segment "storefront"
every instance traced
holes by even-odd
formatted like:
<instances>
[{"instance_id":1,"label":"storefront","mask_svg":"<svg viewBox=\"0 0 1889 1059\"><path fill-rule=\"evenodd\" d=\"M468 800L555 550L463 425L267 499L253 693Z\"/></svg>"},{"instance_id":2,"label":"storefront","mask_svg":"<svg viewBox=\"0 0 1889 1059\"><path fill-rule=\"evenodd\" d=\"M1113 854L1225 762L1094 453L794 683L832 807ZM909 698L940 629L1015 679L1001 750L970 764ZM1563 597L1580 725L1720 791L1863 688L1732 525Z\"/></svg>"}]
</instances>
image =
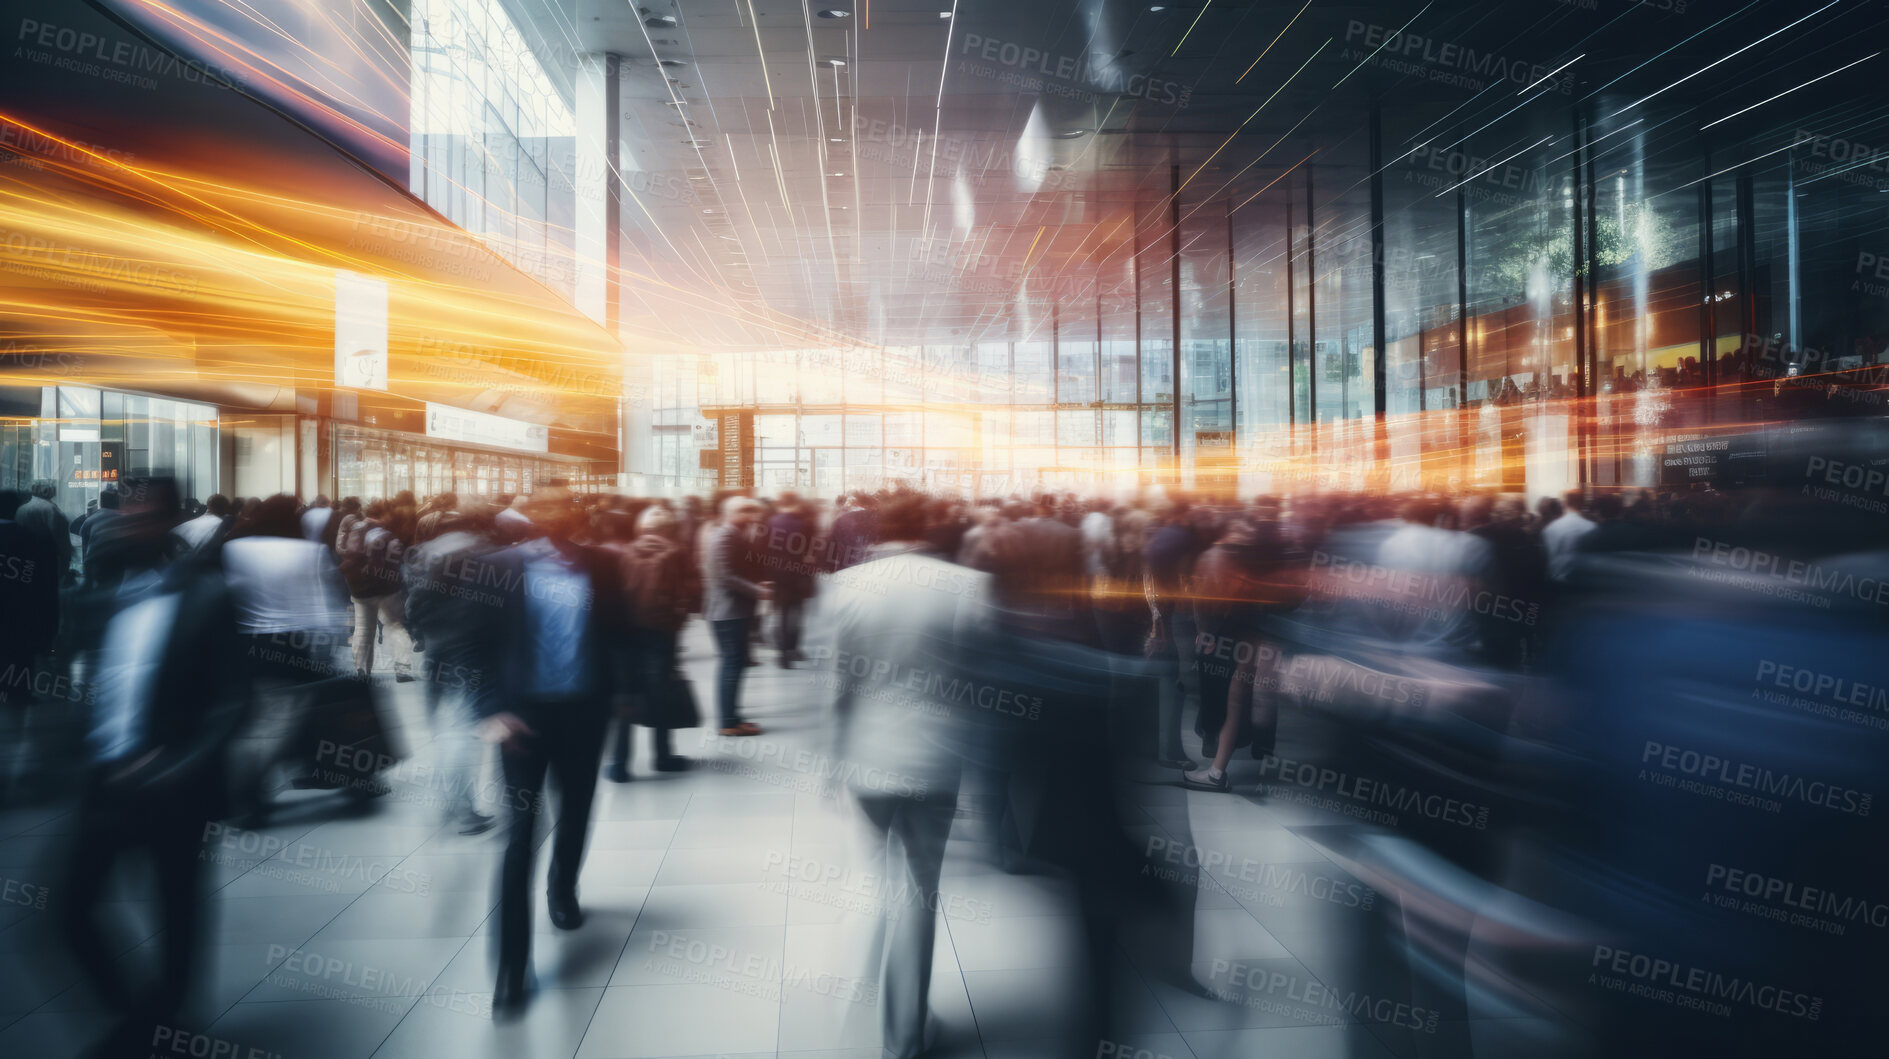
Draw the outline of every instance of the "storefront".
<instances>
[{"instance_id":1,"label":"storefront","mask_svg":"<svg viewBox=\"0 0 1889 1059\"><path fill-rule=\"evenodd\" d=\"M77 517L96 501L103 490L125 477L156 474L175 477L182 498L204 500L219 490L219 412L213 405L115 390L61 385L7 389L6 416L0 420L0 488L25 490L38 480L53 480L58 490L56 501L68 517Z\"/></svg>"},{"instance_id":2,"label":"storefront","mask_svg":"<svg viewBox=\"0 0 1889 1059\"><path fill-rule=\"evenodd\" d=\"M543 427L438 405L429 405L426 434L369 428L336 422L330 431L336 497L385 498L407 489L420 499L450 490L462 496L525 495L556 480L579 492L592 492L615 485L614 466L548 452Z\"/></svg>"}]
</instances>

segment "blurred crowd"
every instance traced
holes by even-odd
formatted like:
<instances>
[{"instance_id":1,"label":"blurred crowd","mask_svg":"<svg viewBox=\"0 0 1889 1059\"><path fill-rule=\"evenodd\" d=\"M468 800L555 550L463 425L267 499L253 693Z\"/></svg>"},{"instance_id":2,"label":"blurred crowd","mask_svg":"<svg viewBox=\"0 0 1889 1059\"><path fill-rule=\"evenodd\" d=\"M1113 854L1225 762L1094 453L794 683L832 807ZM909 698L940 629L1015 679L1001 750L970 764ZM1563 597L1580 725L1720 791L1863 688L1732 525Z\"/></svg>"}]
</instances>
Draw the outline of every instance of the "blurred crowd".
<instances>
[{"instance_id":1,"label":"blurred crowd","mask_svg":"<svg viewBox=\"0 0 1889 1059\"><path fill-rule=\"evenodd\" d=\"M366 802L387 792L377 776L405 753L383 719L390 685L422 683L442 818L468 836L504 825L494 1011L513 1015L529 1003L534 840L549 787L558 792L545 895L556 928L582 925L577 886L597 783L630 781L638 727L648 729L654 770L688 770L671 733L705 723L677 659L683 629L699 614L717 653L710 728L730 740L762 734L743 710L744 674L758 664L808 669L832 705L833 750L888 877L934 895L961 798L999 807L985 825L1008 870L1050 873L1070 886L1091 973L1065 1054L1093 1056L1107 1033L1111 953L1138 930L1153 936L1152 975L1198 997L1229 998L1194 965L1192 911L1205 882L1154 873L1120 809L1127 786L1161 784L1258 799L1336 772L1464 807L1471 827L1422 809L1384 827L1375 793L1335 817L1326 855L1394 900L1396 943L1446 967L1441 981L1408 986L1417 1003L1459 1019L1490 955L1469 956L1474 920L1514 893L1554 913L1498 912L1517 960L1568 953L1569 920L1601 924L1580 940L1649 931L1675 955L1688 935L1650 910L1606 908L1618 893L1574 896L1555 859L1571 850L1618 871L1664 877L1616 814L1638 814L1607 755L1682 740L1640 711L1692 708L1620 688L1650 635L1623 641L1628 615L1664 608L1663 636L1729 622L1690 646L1689 672L1745 665L1755 629L1765 658L1787 657L1814 628L1871 643L1877 611L1792 597L1793 562L1867 578L1882 539L1874 524L1834 523L1790 491L1575 490L1529 502L1519 493L1194 498L1159 488L1113 501L1059 492L971 501L894 488L823 499L731 493L677 501L574 494L554 484L527 496L181 498L165 477L127 479L69 526L46 485L0 498L0 646L11 802L77 793L83 829L62 920L88 979L129 1028L173 1017L198 968L199 848L207 820L262 827L285 786ZM92 917L116 857L146 850L166 921L161 972L132 982ZM924 1054L935 920L900 916L879 943L886 1055ZM1605 995L1577 1000L1595 1041L1641 1032L1639 1016L1610 1014ZM1767 948L1787 978L1804 951L1790 938ZM1359 785L1313 780L1312 793L1356 800ZM1766 820L1713 858L1763 846ZM1837 726L1834 742L1870 742L1881 730ZM480 797L489 768L503 775L503 798ZM1698 714L1672 722L1700 742Z\"/></svg>"}]
</instances>

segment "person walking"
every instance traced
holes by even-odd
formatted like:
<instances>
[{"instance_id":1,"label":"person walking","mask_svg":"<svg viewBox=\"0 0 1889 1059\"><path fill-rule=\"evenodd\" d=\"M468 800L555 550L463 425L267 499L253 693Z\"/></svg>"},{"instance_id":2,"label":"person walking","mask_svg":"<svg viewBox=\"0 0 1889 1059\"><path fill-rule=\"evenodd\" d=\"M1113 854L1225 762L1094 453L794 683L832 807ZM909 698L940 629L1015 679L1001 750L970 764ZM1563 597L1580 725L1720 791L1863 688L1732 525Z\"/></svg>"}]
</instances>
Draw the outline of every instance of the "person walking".
<instances>
[{"instance_id":1,"label":"person walking","mask_svg":"<svg viewBox=\"0 0 1889 1059\"><path fill-rule=\"evenodd\" d=\"M639 513L634 524L636 536L620 549L626 623L624 668L631 693L615 729L606 776L614 782L629 782L633 744L631 727L640 725L651 729L655 770L662 772L685 771L691 761L673 752L672 731L700 724L685 678L677 670L678 635L688 616L690 566L685 548L675 538L679 522L669 509L651 506Z\"/></svg>"},{"instance_id":2,"label":"person walking","mask_svg":"<svg viewBox=\"0 0 1889 1059\"><path fill-rule=\"evenodd\" d=\"M71 534L67 518L56 504L57 490L56 484L47 478L34 481L30 488L30 498L23 503L13 517L14 521L40 535L52 549L54 578L62 582L71 565L72 555Z\"/></svg>"},{"instance_id":3,"label":"person walking","mask_svg":"<svg viewBox=\"0 0 1889 1059\"><path fill-rule=\"evenodd\" d=\"M404 568L406 617L413 635L425 645L424 674L429 718L433 726L434 764L444 789L443 817L463 835L479 835L494 827L494 818L478 811L476 793L482 756L475 730L481 696L493 693L492 645L485 637L492 627L485 614L491 603L481 598L478 586L485 559L495 547L489 523L473 515L449 510L432 526L436 535L413 549Z\"/></svg>"},{"instance_id":4,"label":"person walking","mask_svg":"<svg viewBox=\"0 0 1889 1059\"><path fill-rule=\"evenodd\" d=\"M77 963L114 1020L100 1054L144 1054L158 1027L175 1025L198 978L203 912L201 841L207 823L223 817L228 744L242 718L247 692L231 594L213 566L192 558L171 564L161 542L178 520L175 492L168 480L131 480L123 484L137 498L119 526L148 545L128 549L97 655L96 706L85 744L84 782L60 922ZM157 899L160 963L145 983L128 980L119 939L107 939L98 919L108 903L105 891L121 858L134 851L146 854L128 878L151 886Z\"/></svg>"},{"instance_id":5,"label":"person walking","mask_svg":"<svg viewBox=\"0 0 1889 1059\"><path fill-rule=\"evenodd\" d=\"M768 520L764 539L767 568L774 585L773 604L776 616L775 643L780 668L789 668L806 657L800 652L806 604L813 594L815 585L813 560L816 529L804 503L797 493L782 492L777 502L775 514Z\"/></svg>"},{"instance_id":6,"label":"person walking","mask_svg":"<svg viewBox=\"0 0 1889 1059\"><path fill-rule=\"evenodd\" d=\"M368 505L361 518L347 526L344 542L339 545L341 571L347 581L354 608L352 650L355 667L362 675L370 675L374 668L377 644L385 630L397 680L411 680L410 648L404 626L401 568L406 545L392 526L393 512L385 502L376 501Z\"/></svg>"},{"instance_id":7,"label":"person walking","mask_svg":"<svg viewBox=\"0 0 1889 1059\"><path fill-rule=\"evenodd\" d=\"M742 679L748 662L748 640L758 603L773 598L772 584L761 578L751 536L763 506L751 497L733 496L723 502L721 522L714 527L705 551L703 577L705 585L704 615L711 627L719 654L717 700L719 733L725 736L752 736L761 734L762 728L741 718L739 697Z\"/></svg>"},{"instance_id":8,"label":"person walking","mask_svg":"<svg viewBox=\"0 0 1889 1059\"><path fill-rule=\"evenodd\" d=\"M857 563L834 577L832 594L834 703L839 760L846 763L851 791L870 829L867 869L887 886L887 906L876 920L870 963L879 971L882 1054L890 1059L909 1059L925 1054L930 1017L928 1001L936 932L937 886L957 804L965 756L975 744L962 702L946 692L974 673L970 660L985 640L993 612L992 575L967 570L931 552L925 541L925 499L916 495L888 501L875 524L884 540L866 549ZM908 677L914 672L934 676L916 690Z\"/></svg>"},{"instance_id":9,"label":"person walking","mask_svg":"<svg viewBox=\"0 0 1889 1059\"><path fill-rule=\"evenodd\" d=\"M508 799L507 839L500 870L498 971L493 1000L494 1015L511 1018L528 1004L532 923L530 892L546 776L555 780L560 793L547 882L548 917L559 930L575 929L584 921L576 887L586 845L609 707L616 683L610 648L624 633L615 559L607 551L573 542L584 515L565 489L542 490L517 508L525 539L484 559L496 576L480 580L500 586L501 606L489 608L498 674L497 694L482 697L481 737L499 746Z\"/></svg>"}]
</instances>

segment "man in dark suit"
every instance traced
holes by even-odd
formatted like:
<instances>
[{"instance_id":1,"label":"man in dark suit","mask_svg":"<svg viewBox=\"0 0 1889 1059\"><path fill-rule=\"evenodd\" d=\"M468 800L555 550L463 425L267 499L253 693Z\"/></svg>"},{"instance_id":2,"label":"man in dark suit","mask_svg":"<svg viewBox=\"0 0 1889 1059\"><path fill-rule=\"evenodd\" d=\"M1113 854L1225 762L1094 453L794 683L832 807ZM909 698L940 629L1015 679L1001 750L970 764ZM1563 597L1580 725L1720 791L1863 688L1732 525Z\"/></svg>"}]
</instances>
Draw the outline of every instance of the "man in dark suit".
<instances>
[{"instance_id":1,"label":"man in dark suit","mask_svg":"<svg viewBox=\"0 0 1889 1059\"><path fill-rule=\"evenodd\" d=\"M163 566L164 547L134 547L125 539L127 562L98 650L79 826L60 918L76 960L98 995L119 1019L104 1048L148 1042L155 1025L173 1025L198 974L198 929L203 909L200 850L206 823L224 816L227 785L227 748L245 712L246 688L231 596L215 568L192 560ZM136 846L146 851L162 914L161 964L140 987L127 980L121 946L105 939L95 917L105 886L120 855ZM120 527L139 527L161 539L175 522L175 494L167 481L126 482L139 498L135 515L126 515Z\"/></svg>"},{"instance_id":2,"label":"man in dark suit","mask_svg":"<svg viewBox=\"0 0 1889 1059\"><path fill-rule=\"evenodd\" d=\"M747 661L748 640L759 603L773 598L773 585L765 579L755 553L754 529L761 515L762 505L752 498L736 495L723 502L721 523L712 530L703 556L704 614L716 641L718 654L718 731L726 737L761 735L762 728L741 718L739 692Z\"/></svg>"},{"instance_id":3,"label":"man in dark suit","mask_svg":"<svg viewBox=\"0 0 1889 1059\"><path fill-rule=\"evenodd\" d=\"M565 490L556 487L537 493L521 511L529 521L527 540L483 558L458 563L458 575L500 597L493 611L497 694L481 698L481 736L501 747L509 832L500 875L499 969L493 1002L494 1012L507 1017L520 1013L527 1002L532 914L530 895L536 829L547 772L555 776L560 795L548 880L548 909L553 926L569 930L582 924L577 888L613 692L612 646L626 634L614 554L571 541L584 516Z\"/></svg>"}]
</instances>

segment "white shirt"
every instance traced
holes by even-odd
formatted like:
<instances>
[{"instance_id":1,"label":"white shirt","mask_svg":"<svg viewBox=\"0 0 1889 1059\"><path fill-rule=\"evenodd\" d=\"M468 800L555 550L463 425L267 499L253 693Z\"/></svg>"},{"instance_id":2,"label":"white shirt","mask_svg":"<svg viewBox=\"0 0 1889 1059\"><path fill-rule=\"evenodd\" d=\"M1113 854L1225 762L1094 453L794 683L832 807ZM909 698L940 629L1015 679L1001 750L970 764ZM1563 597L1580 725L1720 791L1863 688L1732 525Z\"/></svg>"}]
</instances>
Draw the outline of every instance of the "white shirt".
<instances>
[{"instance_id":1,"label":"white shirt","mask_svg":"<svg viewBox=\"0 0 1889 1059\"><path fill-rule=\"evenodd\" d=\"M1108 573L1108 561L1114 533L1113 519L1105 512L1086 513L1080 524L1086 573L1093 577L1105 577Z\"/></svg>"},{"instance_id":2,"label":"white shirt","mask_svg":"<svg viewBox=\"0 0 1889 1059\"><path fill-rule=\"evenodd\" d=\"M87 741L97 762L111 762L124 758L136 748L143 734L155 682L161 665L168 630L174 620L182 593L168 593L141 599L114 616L107 629L100 654L98 710Z\"/></svg>"},{"instance_id":3,"label":"white shirt","mask_svg":"<svg viewBox=\"0 0 1889 1059\"><path fill-rule=\"evenodd\" d=\"M1566 581L1571 574L1577 555L1580 541L1596 528L1596 524L1575 511L1569 510L1542 529L1541 538L1547 557L1550 576L1557 581Z\"/></svg>"},{"instance_id":4,"label":"white shirt","mask_svg":"<svg viewBox=\"0 0 1889 1059\"><path fill-rule=\"evenodd\" d=\"M178 525L172 532L181 538L193 550L200 548L211 538L222 523L222 518L207 512L202 515Z\"/></svg>"},{"instance_id":5,"label":"white shirt","mask_svg":"<svg viewBox=\"0 0 1889 1059\"><path fill-rule=\"evenodd\" d=\"M301 522L303 537L311 541L319 541L327 525L328 521L335 513L335 509L330 507L317 507L308 509L301 514Z\"/></svg>"},{"instance_id":6,"label":"white shirt","mask_svg":"<svg viewBox=\"0 0 1889 1059\"><path fill-rule=\"evenodd\" d=\"M343 634L351 625L351 607L327 548L313 541L278 537L243 537L227 542L222 553L229 586L236 604L238 631L250 635L307 631L330 631Z\"/></svg>"}]
</instances>

